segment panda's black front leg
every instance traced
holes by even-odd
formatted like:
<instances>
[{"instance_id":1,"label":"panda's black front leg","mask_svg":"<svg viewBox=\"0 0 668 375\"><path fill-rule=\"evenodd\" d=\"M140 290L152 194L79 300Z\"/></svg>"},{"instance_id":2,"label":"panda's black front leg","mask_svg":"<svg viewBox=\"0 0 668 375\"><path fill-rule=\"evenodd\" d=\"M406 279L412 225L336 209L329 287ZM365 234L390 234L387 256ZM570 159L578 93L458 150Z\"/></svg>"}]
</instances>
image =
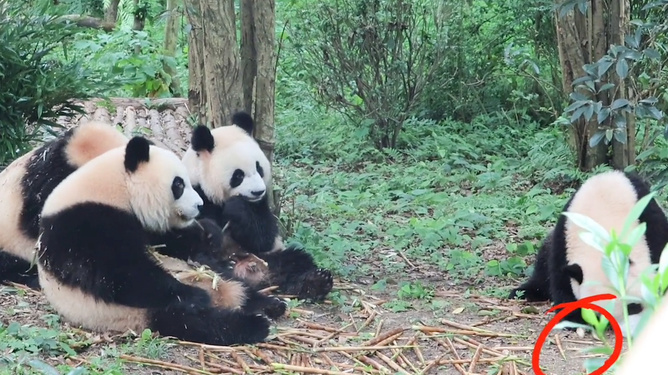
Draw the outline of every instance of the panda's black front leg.
<instances>
[{"instance_id":1,"label":"panda's black front leg","mask_svg":"<svg viewBox=\"0 0 668 375\"><path fill-rule=\"evenodd\" d=\"M267 262L271 275L272 284L278 285L280 290L285 293L295 295L301 299L309 299L313 301L320 301L324 299L332 289L333 285L333 277L330 271L322 268L318 268L310 254L303 249L291 246L281 251L261 254L259 256Z\"/></svg>"},{"instance_id":2,"label":"panda's black front leg","mask_svg":"<svg viewBox=\"0 0 668 375\"><path fill-rule=\"evenodd\" d=\"M227 226L226 230L234 241L243 249L248 252L256 255L273 250L275 242L279 235L278 230L278 223L275 217L271 211L266 197L258 202L250 202L240 196L236 196L226 200L223 210L223 215L224 221Z\"/></svg>"},{"instance_id":3,"label":"panda's black front leg","mask_svg":"<svg viewBox=\"0 0 668 375\"><path fill-rule=\"evenodd\" d=\"M189 226L184 228L172 229L165 233L150 233L150 245L155 246L158 253L187 261L188 259L207 266L217 273L223 276L231 275L233 271L233 264L223 252L223 240L222 229L214 221L207 219L200 219Z\"/></svg>"},{"instance_id":4,"label":"panda's black front leg","mask_svg":"<svg viewBox=\"0 0 668 375\"><path fill-rule=\"evenodd\" d=\"M278 285L281 291L288 294L296 295L301 299L309 299L315 301L323 300L331 290L333 286L333 278L329 270L318 268L313 259L305 250L292 246L285 249L274 249L276 241L279 237L278 228L278 222L271 212L266 197L258 202L250 202L240 197L232 197L226 201L223 211L227 224L227 230L234 241L243 249L258 256L267 262L273 285Z\"/></svg>"}]
</instances>

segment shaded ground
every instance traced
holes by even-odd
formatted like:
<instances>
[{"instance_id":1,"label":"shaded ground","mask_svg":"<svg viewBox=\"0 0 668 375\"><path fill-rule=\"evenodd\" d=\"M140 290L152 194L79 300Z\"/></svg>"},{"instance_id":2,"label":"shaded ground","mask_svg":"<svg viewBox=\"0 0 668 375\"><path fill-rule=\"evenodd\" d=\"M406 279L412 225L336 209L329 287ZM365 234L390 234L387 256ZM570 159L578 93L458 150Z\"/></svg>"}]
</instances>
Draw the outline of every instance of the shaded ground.
<instances>
[{"instance_id":1,"label":"shaded ground","mask_svg":"<svg viewBox=\"0 0 668 375\"><path fill-rule=\"evenodd\" d=\"M387 285L387 289L372 291L370 287L376 280L360 277L355 284L338 282L330 299L321 305L291 303L290 314L276 322L276 330L266 343L248 347L224 348L188 343L170 342L132 335L113 336L86 332L64 324L61 330L67 334L63 340L78 352L68 358L43 356L48 364L105 366L104 358L120 358L125 362L124 372L136 374L217 373L342 373L531 374L531 357L536 339L551 316L544 315L549 305L543 304L528 308L529 304L488 297L473 291L467 280L451 280L430 265L413 260L389 249L377 252L383 257L392 256L397 262L404 263L401 280L418 280L431 287L433 294L398 300L396 286ZM126 135L143 134L180 155L187 146L190 134L187 108L178 99L145 108L142 101L117 100L85 105L91 118L121 124ZM39 293L6 287L0 290L0 317L5 325L14 322L49 328L54 313ZM548 374L581 374L583 359L580 350L597 344L589 337L580 338L573 332L558 331L558 336L552 333L541 354L542 370ZM484 260L497 259L504 254L503 246L493 244L483 251ZM506 290L510 285L495 285L491 283L474 284L473 288ZM69 127L86 120L82 118L60 123Z\"/></svg>"}]
</instances>

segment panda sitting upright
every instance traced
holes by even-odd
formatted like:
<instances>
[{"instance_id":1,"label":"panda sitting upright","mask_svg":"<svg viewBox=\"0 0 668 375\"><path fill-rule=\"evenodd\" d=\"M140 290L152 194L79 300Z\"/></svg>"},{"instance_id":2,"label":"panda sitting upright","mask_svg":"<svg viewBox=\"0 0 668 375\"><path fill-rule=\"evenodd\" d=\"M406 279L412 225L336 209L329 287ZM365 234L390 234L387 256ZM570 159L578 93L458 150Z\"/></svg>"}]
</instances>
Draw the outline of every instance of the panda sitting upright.
<instances>
[{"instance_id":1,"label":"panda sitting upright","mask_svg":"<svg viewBox=\"0 0 668 375\"><path fill-rule=\"evenodd\" d=\"M87 163L64 179L47 198L41 211L38 268L39 281L46 298L64 319L89 329L121 331L150 329L180 339L219 345L264 341L269 332L269 320L258 312L258 304L267 300L238 281L223 280L215 302L207 290L179 281L150 255L148 250L149 232L161 232L190 226L198 214L203 200L193 189L181 160L170 151L153 146L143 137L134 137L125 146L110 150Z\"/></svg>"},{"instance_id":2,"label":"panda sitting upright","mask_svg":"<svg viewBox=\"0 0 668 375\"><path fill-rule=\"evenodd\" d=\"M294 246L284 247L279 234L277 221L270 209L266 192L271 176L270 163L251 134L254 126L252 116L240 111L233 116L233 125L220 127L211 130L205 126L199 126L194 129L191 140L191 146L182 158L194 187L204 201L199 218L209 218L225 230L225 235L232 239L243 250L259 256L268 263L272 283L276 284L284 293L293 294L303 299L322 300L332 289L333 279L329 270L318 268L313 259L305 250Z\"/></svg>"},{"instance_id":3,"label":"panda sitting upright","mask_svg":"<svg viewBox=\"0 0 668 375\"><path fill-rule=\"evenodd\" d=\"M532 276L519 287L511 291L509 298L521 298L531 301L543 301L550 300L556 305L575 301L591 296L612 292L611 285L602 266L602 252L585 243L578 234L584 230L561 214L556 226L547 236L537 254ZM610 171L591 177L576 192L566 204L563 211L576 213L587 216L599 224L608 232L613 229L619 234L627 217L636 203L650 192L648 184L636 175L615 171ZM656 201L652 199L646 207L633 227L641 222L646 224L646 233L631 250L628 277L628 296L640 297L641 274L652 264L658 264L662 252L668 241L668 220ZM632 302L627 304L632 326L637 324L643 308L641 304ZM568 315L565 319L577 323L584 323L579 308ZM611 313L621 322L622 318L621 304L615 302L614 309ZM594 302L603 305L609 301Z\"/></svg>"}]
</instances>

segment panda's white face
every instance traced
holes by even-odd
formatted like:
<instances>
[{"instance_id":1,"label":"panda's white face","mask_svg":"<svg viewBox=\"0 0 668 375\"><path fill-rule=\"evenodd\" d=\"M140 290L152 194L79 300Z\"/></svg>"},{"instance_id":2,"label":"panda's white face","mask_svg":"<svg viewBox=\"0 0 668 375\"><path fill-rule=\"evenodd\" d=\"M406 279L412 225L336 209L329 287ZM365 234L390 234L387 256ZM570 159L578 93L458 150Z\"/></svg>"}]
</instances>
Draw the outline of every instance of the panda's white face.
<instances>
[{"instance_id":1,"label":"panda's white face","mask_svg":"<svg viewBox=\"0 0 668 375\"><path fill-rule=\"evenodd\" d=\"M137 170L129 175L129 181L128 185L131 196L131 203L133 210L140 219L145 227L162 232L172 228L180 228L191 224L198 215L200 208L203 204L203 200L192 186L186 170L180 159L170 151L154 146L150 146L150 158L148 162L140 165Z\"/></svg>"},{"instance_id":2,"label":"panda's white face","mask_svg":"<svg viewBox=\"0 0 668 375\"><path fill-rule=\"evenodd\" d=\"M230 177L228 184L228 191L226 195L229 197L234 196L240 196L251 202L259 201L265 196L266 190L266 185L263 179L264 175L264 170L257 160L254 165L252 165L252 160L244 160L244 168L235 168Z\"/></svg>"},{"instance_id":3,"label":"panda's white face","mask_svg":"<svg viewBox=\"0 0 668 375\"><path fill-rule=\"evenodd\" d=\"M211 135L214 141L212 151L204 150L196 151L189 149L184 156L183 161L187 167L192 183L201 187L205 195L215 204L221 204L231 197L238 196L252 202L260 201L265 197L267 187L270 181L271 175L270 163L255 140L243 130L236 126L225 126L211 130Z\"/></svg>"}]
</instances>

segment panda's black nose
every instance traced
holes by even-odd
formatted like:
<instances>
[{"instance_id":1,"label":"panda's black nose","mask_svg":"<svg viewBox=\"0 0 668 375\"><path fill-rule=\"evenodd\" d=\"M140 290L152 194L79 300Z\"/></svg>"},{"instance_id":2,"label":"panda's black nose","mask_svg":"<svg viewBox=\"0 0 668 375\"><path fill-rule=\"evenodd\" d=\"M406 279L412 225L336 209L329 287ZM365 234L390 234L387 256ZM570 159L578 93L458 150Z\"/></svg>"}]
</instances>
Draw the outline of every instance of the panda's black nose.
<instances>
[{"instance_id":1,"label":"panda's black nose","mask_svg":"<svg viewBox=\"0 0 668 375\"><path fill-rule=\"evenodd\" d=\"M639 314L643 311L643 307L641 304L635 303L631 303L627 304L627 310L629 315L632 315Z\"/></svg>"},{"instance_id":2,"label":"panda's black nose","mask_svg":"<svg viewBox=\"0 0 668 375\"><path fill-rule=\"evenodd\" d=\"M198 211L201 211L203 207L203 205L198 205L197 207Z\"/></svg>"},{"instance_id":3,"label":"panda's black nose","mask_svg":"<svg viewBox=\"0 0 668 375\"><path fill-rule=\"evenodd\" d=\"M260 190L256 191L253 191L251 192L253 195L258 197L264 194L265 192L265 190Z\"/></svg>"}]
</instances>

